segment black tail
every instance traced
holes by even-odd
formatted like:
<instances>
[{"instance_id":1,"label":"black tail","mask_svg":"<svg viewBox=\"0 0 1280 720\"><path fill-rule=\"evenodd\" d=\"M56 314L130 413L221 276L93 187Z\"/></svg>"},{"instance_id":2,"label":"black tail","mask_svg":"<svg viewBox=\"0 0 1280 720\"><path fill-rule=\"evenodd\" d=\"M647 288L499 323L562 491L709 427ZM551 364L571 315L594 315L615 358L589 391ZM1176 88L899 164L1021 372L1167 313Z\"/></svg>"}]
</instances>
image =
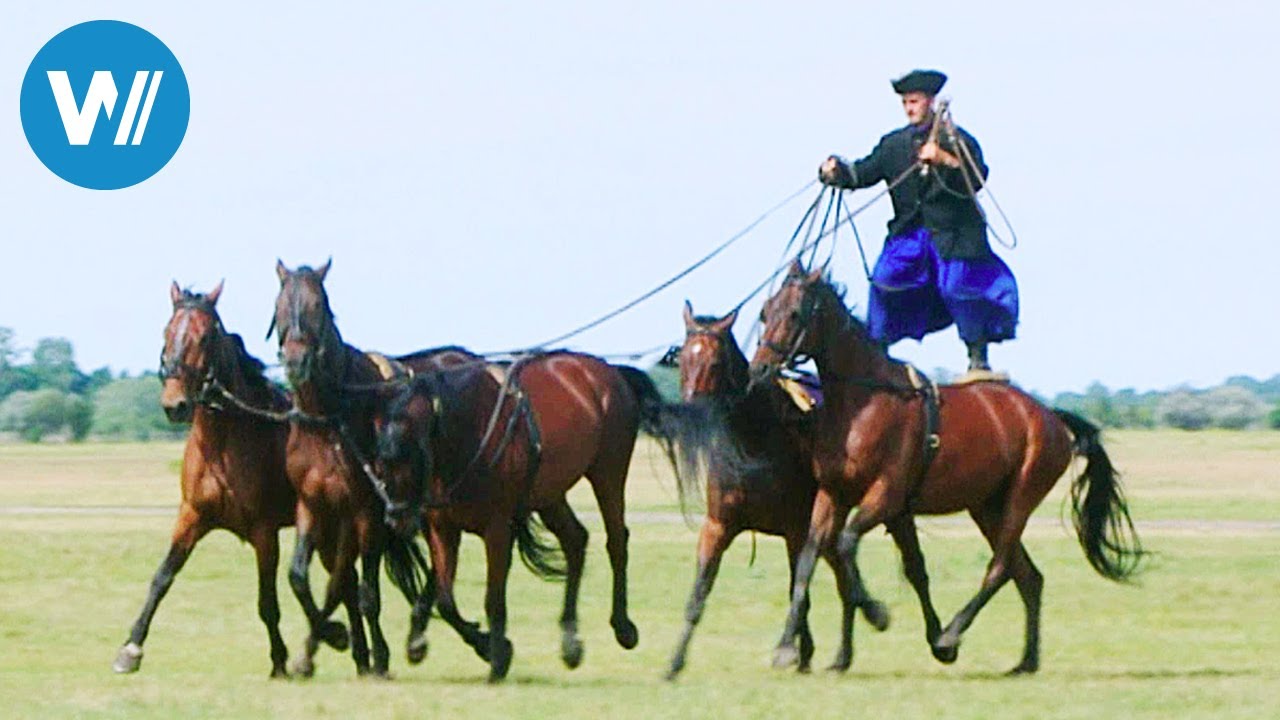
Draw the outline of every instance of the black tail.
<instances>
[{"instance_id":1,"label":"black tail","mask_svg":"<svg viewBox=\"0 0 1280 720\"><path fill-rule=\"evenodd\" d=\"M561 580L567 576L567 569L561 548L545 539L545 527L531 514L526 514L513 520L512 526L519 555L525 566L537 576L545 580Z\"/></svg>"},{"instance_id":2,"label":"black tail","mask_svg":"<svg viewBox=\"0 0 1280 720\"><path fill-rule=\"evenodd\" d=\"M1070 493L1074 526L1081 546L1089 562L1098 573L1114 582L1126 581L1135 574L1145 554L1137 535L1115 470L1100 441L1099 428L1083 418L1070 412L1055 409L1054 413L1066 424L1075 437L1075 452L1086 459L1086 468L1072 483Z\"/></svg>"},{"instance_id":3,"label":"black tail","mask_svg":"<svg viewBox=\"0 0 1280 720\"><path fill-rule=\"evenodd\" d=\"M404 596L411 606L415 604L426 583L430 570L428 563L415 538L404 538L387 527L386 531L385 560L387 574L392 583Z\"/></svg>"},{"instance_id":4,"label":"black tail","mask_svg":"<svg viewBox=\"0 0 1280 720\"><path fill-rule=\"evenodd\" d=\"M767 471L769 463L746 453L736 440L729 426L728 412L723 405L711 402L665 403L653 381L644 371L628 366L615 366L636 395L641 411L641 430L657 440L675 472L682 509L687 517L691 516L692 507L701 502L703 478L710 473L725 477L744 478Z\"/></svg>"},{"instance_id":5,"label":"black tail","mask_svg":"<svg viewBox=\"0 0 1280 720\"><path fill-rule=\"evenodd\" d=\"M655 383L647 373L635 367L623 365L614 365L634 394L640 406L640 427L643 432L661 440L668 439L670 434L664 427L662 412L665 403Z\"/></svg>"}]
</instances>

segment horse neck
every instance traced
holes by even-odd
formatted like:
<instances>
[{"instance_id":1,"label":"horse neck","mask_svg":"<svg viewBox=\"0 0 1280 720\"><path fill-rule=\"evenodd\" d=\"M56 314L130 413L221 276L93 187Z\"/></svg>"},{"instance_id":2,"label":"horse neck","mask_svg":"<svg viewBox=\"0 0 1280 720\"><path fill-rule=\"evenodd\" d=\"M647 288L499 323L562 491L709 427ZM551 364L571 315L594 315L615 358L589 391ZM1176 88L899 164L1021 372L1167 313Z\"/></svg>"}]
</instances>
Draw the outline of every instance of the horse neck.
<instances>
[{"instance_id":1,"label":"horse neck","mask_svg":"<svg viewBox=\"0 0 1280 720\"><path fill-rule=\"evenodd\" d=\"M823 393L829 397L845 393L864 394L870 390L863 386L840 381L853 379L890 384L900 382L904 373L869 337L864 329L856 327L856 322L835 295L831 294L824 302L824 312L820 313L819 344L812 356L822 382Z\"/></svg>"}]
</instances>

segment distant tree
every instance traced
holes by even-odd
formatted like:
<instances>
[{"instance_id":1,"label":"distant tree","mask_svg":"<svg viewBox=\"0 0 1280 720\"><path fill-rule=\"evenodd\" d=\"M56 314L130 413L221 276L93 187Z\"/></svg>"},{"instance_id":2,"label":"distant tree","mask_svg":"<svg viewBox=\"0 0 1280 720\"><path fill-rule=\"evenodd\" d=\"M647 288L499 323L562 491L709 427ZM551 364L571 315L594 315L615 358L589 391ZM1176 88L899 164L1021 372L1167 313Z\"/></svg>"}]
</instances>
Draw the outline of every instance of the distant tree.
<instances>
[{"instance_id":1,"label":"distant tree","mask_svg":"<svg viewBox=\"0 0 1280 720\"><path fill-rule=\"evenodd\" d=\"M1209 426L1214 421L1208 405L1202 396L1184 388L1172 392L1161 399L1157 407L1157 419L1164 425L1185 430L1200 430Z\"/></svg>"},{"instance_id":2,"label":"distant tree","mask_svg":"<svg viewBox=\"0 0 1280 720\"><path fill-rule=\"evenodd\" d=\"M32 390L19 390L12 393L0 403L0 431L17 433L22 431L28 409L35 394Z\"/></svg>"},{"instance_id":3,"label":"distant tree","mask_svg":"<svg viewBox=\"0 0 1280 720\"><path fill-rule=\"evenodd\" d=\"M1267 418L1268 426L1273 429L1280 429L1280 401L1274 405Z\"/></svg>"},{"instance_id":4,"label":"distant tree","mask_svg":"<svg viewBox=\"0 0 1280 720\"><path fill-rule=\"evenodd\" d=\"M0 373L16 363L18 354L14 339L14 333L12 329L5 327L0 327Z\"/></svg>"},{"instance_id":5,"label":"distant tree","mask_svg":"<svg viewBox=\"0 0 1280 720\"><path fill-rule=\"evenodd\" d=\"M83 390L83 394L91 394L113 381L112 373L109 368L104 366L95 370L87 376Z\"/></svg>"},{"instance_id":6,"label":"distant tree","mask_svg":"<svg viewBox=\"0 0 1280 720\"><path fill-rule=\"evenodd\" d=\"M93 430L95 435L116 438L147 440L156 435L173 436L185 431L181 426L172 426L167 420L158 402L160 387L154 375L145 375L136 378L118 379L101 388L94 397L96 406Z\"/></svg>"},{"instance_id":7,"label":"distant tree","mask_svg":"<svg viewBox=\"0 0 1280 720\"><path fill-rule=\"evenodd\" d=\"M38 341L36 348L32 352L32 361L31 366L42 388L53 388L66 392L82 390L85 378L76 366L74 360L74 350L70 341L64 338L45 338Z\"/></svg>"},{"instance_id":8,"label":"distant tree","mask_svg":"<svg viewBox=\"0 0 1280 720\"><path fill-rule=\"evenodd\" d=\"M1084 415L1099 425L1107 427L1116 427L1121 425L1116 415L1109 390L1101 382L1095 381L1086 388L1086 390L1081 409Z\"/></svg>"},{"instance_id":9,"label":"distant tree","mask_svg":"<svg viewBox=\"0 0 1280 720\"><path fill-rule=\"evenodd\" d=\"M93 425L94 405L87 397L72 395L66 399L65 416L66 425L73 441L80 442L87 438Z\"/></svg>"},{"instance_id":10,"label":"distant tree","mask_svg":"<svg viewBox=\"0 0 1280 720\"><path fill-rule=\"evenodd\" d=\"M59 431L66 425L67 395L54 388L44 388L34 392L25 413L20 430L23 438L31 442L38 442L46 436Z\"/></svg>"},{"instance_id":11,"label":"distant tree","mask_svg":"<svg viewBox=\"0 0 1280 720\"><path fill-rule=\"evenodd\" d=\"M1243 429L1259 423L1266 414L1266 406L1253 392L1240 385L1225 385L1212 389L1203 395L1215 426L1226 429Z\"/></svg>"}]
</instances>

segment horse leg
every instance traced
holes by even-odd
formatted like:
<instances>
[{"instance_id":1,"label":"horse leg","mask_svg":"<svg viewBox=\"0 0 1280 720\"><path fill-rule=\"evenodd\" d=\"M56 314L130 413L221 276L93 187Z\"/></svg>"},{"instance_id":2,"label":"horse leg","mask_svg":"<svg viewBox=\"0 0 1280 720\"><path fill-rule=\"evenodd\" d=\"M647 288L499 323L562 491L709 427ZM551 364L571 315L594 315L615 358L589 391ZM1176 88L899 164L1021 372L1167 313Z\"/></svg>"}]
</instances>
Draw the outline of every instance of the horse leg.
<instances>
[{"instance_id":1,"label":"horse leg","mask_svg":"<svg viewBox=\"0 0 1280 720\"><path fill-rule=\"evenodd\" d=\"M807 588L806 590L801 609L797 628L799 648L799 659L797 667L797 672L808 673L811 669L811 662L814 651L814 644L810 627L808 621L808 615L810 608L810 598ZM804 545L804 536L789 534L785 539L788 556L789 568L789 589L794 587L796 582L796 570L799 557Z\"/></svg>"},{"instance_id":2,"label":"horse leg","mask_svg":"<svg viewBox=\"0 0 1280 720\"><path fill-rule=\"evenodd\" d=\"M350 645L352 657L359 677L369 673L370 667L369 649L360 606L360 580L356 564L358 554L356 545L355 528L348 524L344 524L340 531L334 567L330 574L326 597L326 608L331 603L335 605L339 602L344 606L347 612L350 631Z\"/></svg>"},{"instance_id":3,"label":"horse leg","mask_svg":"<svg viewBox=\"0 0 1280 720\"><path fill-rule=\"evenodd\" d=\"M634 649L638 643L638 629L628 615L627 576L629 531L624 523L625 503L624 488L627 468L624 462L620 469L593 468L587 471L604 522L606 534L606 546L613 574L612 611L610 621L617 643L625 649Z\"/></svg>"},{"instance_id":4,"label":"horse leg","mask_svg":"<svg viewBox=\"0 0 1280 720\"><path fill-rule=\"evenodd\" d=\"M890 621L887 608L880 602L871 597L863 584L857 562L857 549L863 535L883 521L887 513L888 506L883 489L888 484L882 483L873 484L872 489L863 499L854 516L840 533L835 547L839 568L837 574L843 574L848 584L850 601L861 610L868 621L878 630L882 631L888 627ZM852 634L852 624L848 627L849 649L848 660L851 664L853 655Z\"/></svg>"},{"instance_id":5,"label":"horse leg","mask_svg":"<svg viewBox=\"0 0 1280 720\"><path fill-rule=\"evenodd\" d=\"M737 528L728 529L720 520L708 517L702 528L697 549L698 559L695 583L687 604L685 614L685 625L666 676L666 680L674 680L685 666L687 653L693 632L703 613L706 601L714 583L723 554L737 533Z\"/></svg>"},{"instance_id":6,"label":"horse leg","mask_svg":"<svg viewBox=\"0 0 1280 720\"><path fill-rule=\"evenodd\" d=\"M1008 673L1012 675L1032 673L1038 671L1039 659L1039 627L1041 595L1043 587L1043 576L1031 560L1024 546L1020 541L1014 551L1010 572L1023 602L1026 616L1024 652L1020 663ZM998 513L991 512L973 513L975 521L994 550L999 537L1000 519Z\"/></svg>"},{"instance_id":7,"label":"horse leg","mask_svg":"<svg viewBox=\"0 0 1280 720\"><path fill-rule=\"evenodd\" d=\"M457 526L441 521L433 521L428 524L427 533L432 569L435 578L436 602L442 619L452 627L469 647L485 662L489 662L489 635L481 631L477 623L465 620L458 611L454 594L454 588L461 531ZM422 646L424 656L426 651L426 641L423 637ZM425 631L426 620L424 613L422 624ZM414 611L423 604L421 598Z\"/></svg>"},{"instance_id":8,"label":"horse leg","mask_svg":"<svg viewBox=\"0 0 1280 720\"><path fill-rule=\"evenodd\" d=\"M139 670L143 655L143 644L148 634L150 625L160 602L168 591L177 574L184 565L196 543L207 533L209 526L191 506L184 503L179 512L169 550L153 577L148 594L140 614L132 628L128 641L120 650L113 664L113 670L118 673L131 673Z\"/></svg>"},{"instance_id":9,"label":"horse leg","mask_svg":"<svg viewBox=\"0 0 1280 720\"><path fill-rule=\"evenodd\" d=\"M844 566L833 546L822 550L822 556L831 568L834 574L836 586L842 609L841 642L834 659L827 669L834 672L846 672L851 665L853 654L853 638L854 618L857 608L848 574L844 572Z\"/></svg>"},{"instance_id":10,"label":"horse leg","mask_svg":"<svg viewBox=\"0 0 1280 720\"><path fill-rule=\"evenodd\" d=\"M838 525L849 514L849 506L839 504L824 487L820 487L813 505L808 535L796 561L790 606L783 634L774 653L773 664L776 669L798 664L801 657L795 645L808 595L808 591L820 549L828 545Z\"/></svg>"},{"instance_id":11,"label":"horse leg","mask_svg":"<svg viewBox=\"0 0 1280 720\"><path fill-rule=\"evenodd\" d=\"M309 678L314 672L313 658L321 640L340 651L345 650L348 644L348 635L345 627L339 622L327 619L337 604L332 598L326 598L326 606L323 612L317 607L311 591L309 573L311 559L316 549L314 519L305 506L299 503L297 514L297 539L289 573L290 586L301 606L308 621L309 632L304 644L304 653L295 664L293 673ZM327 548L321 551L328 567L333 568L332 561L324 556L331 554Z\"/></svg>"},{"instance_id":12,"label":"horse leg","mask_svg":"<svg viewBox=\"0 0 1280 720\"><path fill-rule=\"evenodd\" d=\"M374 676L384 678L389 677L389 647L380 626L381 599L380 594L380 569L383 552L379 549L372 549L365 552L362 557L362 573L358 593L359 611L368 625L372 649L372 662L371 671Z\"/></svg>"},{"instance_id":13,"label":"horse leg","mask_svg":"<svg viewBox=\"0 0 1280 720\"><path fill-rule=\"evenodd\" d=\"M970 512L980 529L989 522L994 539L989 541L993 549L993 554L978 593L963 607L947 626L934 644L935 655L958 648L961 635L972 623L978 613L992 597L1011 578L1011 568L1017 547L1027 519L1027 513L1002 513L1003 501L999 505L993 504Z\"/></svg>"},{"instance_id":14,"label":"horse leg","mask_svg":"<svg viewBox=\"0 0 1280 720\"><path fill-rule=\"evenodd\" d=\"M586 528L579 521L566 501L562 499L556 504L538 512L545 525L558 539L565 556L567 573L566 579L563 611L560 620L562 635L562 661L572 670L580 665L583 655L583 645L578 636L577 606L580 584L583 571L588 535Z\"/></svg>"},{"instance_id":15,"label":"horse leg","mask_svg":"<svg viewBox=\"0 0 1280 720\"><path fill-rule=\"evenodd\" d=\"M488 623L490 670L488 681L493 684L502 681L508 673L513 654L513 646L506 637L507 610L506 605L506 587L512 556L513 533L510 526L505 519L491 523L484 536L487 565L487 580L485 598L485 606Z\"/></svg>"},{"instance_id":16,"label":"horse leg","mask_svg":"<svg viewBox=\"0 0 1280 720\"><path fill-rule=\"evenodd\" d=\"M278 529L268 525L256 527L251 539L256 553L258 577L258 606L259 616L267 630L271 648L270 655L272 663L271 678L280 678L287 677L287 650L279 630L280 612L276 588L276 572L279 556Z\"/></svg>"},{"instance_id":17,"label":"horse leg","mask_svg":"<svg viewBox=\"0 0 1280 720\"><path fill-rule=\"evenodd\" d=\"M948 651L940 651L933 645L941 633L941 625L930 596L929 581L913 516L905 513L885 523L899 550L902 559L904 572L919 599L925 624L926 639L936 659L944 663L952 663L957 659L957 653L954 648Z\"/></svg>"},{"instance_id":18,"label":"horse leg","mask_svg":"<svg viewBox=\"0 0 1280 720\"><path fill-rule=\"evenodd\" d=\"M421 663L427 655L428 645L425 634L432 608L436 603L438 592L437 569L434 565L427 574L423 589L411 608L410 617L410 627L406 644L406 654L408 662L415 665ZM424 529L423 533L430 545L430 539L429 532Z\"/></svg>"}]
</instances>

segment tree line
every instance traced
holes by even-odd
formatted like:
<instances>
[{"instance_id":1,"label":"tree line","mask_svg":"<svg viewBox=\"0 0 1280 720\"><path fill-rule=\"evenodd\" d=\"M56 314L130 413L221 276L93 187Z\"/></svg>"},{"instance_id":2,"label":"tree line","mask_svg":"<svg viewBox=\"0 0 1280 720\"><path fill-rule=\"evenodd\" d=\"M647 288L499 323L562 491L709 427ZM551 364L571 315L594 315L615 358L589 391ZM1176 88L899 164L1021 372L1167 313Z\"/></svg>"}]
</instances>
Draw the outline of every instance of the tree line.
<instances>
[{"instance_id":1,"label":"tree line","mask_svg":"<svg viewBox=\"0 0 1280 720\"><path fill-rule=\"evenodd\" d=\"M12 329L0 327L0 434L35 442L54 437L82 441L90 437L125 440L181 437L186 429L168 422L158 402L160 384L154 372L131 377L126 373L115 374L106 366L86 373L75 362L73 344L65 338L43 338L29 351L16 347Z\"/></svg>"},{"instance_id":2,"label":"tree line","mask_svg":"<svg viewBox=\"0 0 1280 720\"><path fill-rule=\"evenodd\" d=\"M153 371L131 377L127 372L113 373L107 366L86 373L76 364L72 342L64 338L43 338L30 351L16 347L13 330L0 326L0 436L36 442L50 438L82 441L90 437L115 440L143 440L182 437L186 428L169 423L159 405L160 382ZM1096 381L1082 393L1062 392L1051 398L1036 395L1044 403L1079 413L1105 428L1243 429L1260 428L1280 429L1280 373L1264 381L1239 375L1214 388L1196 389L1186 386L1164 391L1111 390ZM665 396L673 400L678 397L678 373L674 368L656 367L649 371ZM941 383L951 379L945 369L936 369L933 376Z\"/></svg>"}]
</instances>

